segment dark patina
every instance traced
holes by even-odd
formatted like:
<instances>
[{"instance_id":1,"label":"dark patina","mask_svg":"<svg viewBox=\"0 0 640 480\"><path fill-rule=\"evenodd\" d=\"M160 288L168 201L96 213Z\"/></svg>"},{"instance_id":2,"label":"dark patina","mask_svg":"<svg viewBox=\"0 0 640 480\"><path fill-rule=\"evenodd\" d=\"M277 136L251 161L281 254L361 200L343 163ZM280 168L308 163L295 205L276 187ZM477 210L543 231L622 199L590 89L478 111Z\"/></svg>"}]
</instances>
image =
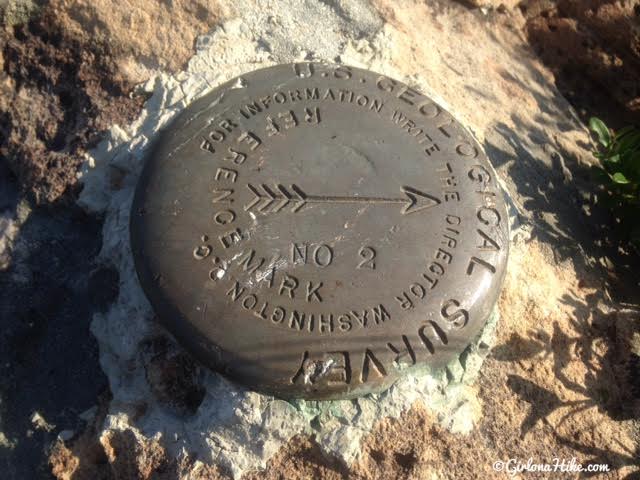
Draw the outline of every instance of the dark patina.
<instances>
[{"instance_id":1,"label":"dark patina","mask_svg":"<svg viewBox=\"0 0 640 480\"><path fill-rule=\"evenodd\" d=\"M131 238L136 268L144 290L163 323L200 361L253 389L283 397L338 398L384 390L414 365L442 366L461 353L478 334L495 304L505 271L508 247L507 215L501 191L486 156L469 132L433 101L399 81L348 66L305 63L264 68L228 82L192 104L159 137L149 155L137 188L131 214Z\"/></svg>"}]
</instances>

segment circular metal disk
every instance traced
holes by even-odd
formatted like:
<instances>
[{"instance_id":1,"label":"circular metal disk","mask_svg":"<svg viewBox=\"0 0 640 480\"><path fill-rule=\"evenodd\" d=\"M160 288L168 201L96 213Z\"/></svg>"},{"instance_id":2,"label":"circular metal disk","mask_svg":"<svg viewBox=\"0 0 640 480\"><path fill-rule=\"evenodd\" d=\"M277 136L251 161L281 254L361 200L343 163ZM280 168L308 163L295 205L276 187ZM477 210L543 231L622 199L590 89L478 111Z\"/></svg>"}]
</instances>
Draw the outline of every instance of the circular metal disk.
<instances>
[{"instance_id":1,"label":"circular metal disk","mask_svg":"<svg viewBox=\"0 0 640 480\"><path fill-rule=\"evenodd\" d=\"M158 138L148 158L135 193L130 226L135 265L144 290L163 323L200 361L253 389L285 397L326 398L348 397L386 389L410 366L442 366L465 349L481 329L497 299L506 264L508 245L507 214L495 174L475 140L452 116L427 97L400 82L371 72L345 66L308 63L278 66L248 73L221 86L188 107Z\"/></svg>"}]
</instances>

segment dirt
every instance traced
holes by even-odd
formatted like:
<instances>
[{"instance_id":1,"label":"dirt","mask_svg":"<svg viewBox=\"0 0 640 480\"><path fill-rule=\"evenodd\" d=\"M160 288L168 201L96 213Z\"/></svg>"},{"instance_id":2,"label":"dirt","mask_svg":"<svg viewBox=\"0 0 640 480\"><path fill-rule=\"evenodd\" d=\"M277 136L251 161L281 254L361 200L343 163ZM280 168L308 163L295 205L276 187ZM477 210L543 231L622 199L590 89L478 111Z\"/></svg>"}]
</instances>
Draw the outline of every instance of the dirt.
<instances>
[{"instance_id":1,"label":"dirt","mask_svg":"<svg viewBox=\"0 0 640 480\"><path fill-rule=\"evenodd\" d=\"M219 19L219 8L215 2L195 1L159 2L151 8L145 0L114 4L109 1L62 0L50 2L24 23L6 24L0 33L0 155L5 158L23 190L39 205L74 198L80 166L84 159L83 153L94 144L105 129L114 124L127 124L137 117L145 97L135 95L134 85L147 79L158 69L173 71L183 68L192 51L196 36L209 30Z\"/></svg>"},{"instance_id":2,"label":"dirt","mask_svg":"<svg viewBox=\"0 0 640 480\"><path fill-rule=\"evenodd\" d=\"M167 337L157 337L148 341L143 347L145 362L146 379L155 398L165 406L179 415L187 416L195 413L200 405L206 392L198 382L200 367L193 358L181 350L173 351Z\"/></svg>"},{"instance_id":3,"label":"dirt","mask_svg":"<svg viewBox=\"0 0 640 480\"><path fill-rule=\"evenodd\" d=\"M640 3L629 0L530 0L521 3L520 7L526 19L524 29L531 44L542 60L555 75L558 88L573 104L584 119L591 115L601 116L612 126L619 127L625 124L640 122L640 25Z\"/></svg>"},{"instance_id":4,"label":"dirt","mask_svg":"<svg viewBox=\"0 0 640 480\"><path fill-rule=\"evenodd\" d=\"M92 479L99 480L111 478L108 466L108 458L104 448L97 438L97 433L107 411L109 397L105 395L100 397L94 417L90 419L82 433L73 438L73 448L68 448L62 440L58 439L52 443L49 453L49 466L54 477L65 480L80 479Z\"/></svg>"},{"instance_id":5,"label":"dirt","mask_svg":"<svg viewBox=\"0 0 640 480\"><path fill-rule=\"evenodd\" d=\"M620 479L640 471L638 444L640 337L637 307L615 304L606 297L599 274L574 257L558 256L553 246L539 239L521 240L513 246L507 279L500 303L501 316L498 341L483 369L476 387L483 406L482 422L468 435L455 435L442 428L425 407L418 404L397 420L383 419L363 444L360 460L350 468L324 456L311 437L295 437L269 462L266 471L248 473L244 479L433 478L450 479L507 478L492 468L493 461L514 459L547 463L556 458L584 463L607 463L612 471L593 478ZM109 1L61 0L52 2L25 24L12 25L1 32L0 83L0 150L25 191L41 204L73 198L83 153L100 137L100 132L115 123L126 124L135 118L144 98L133 95L135 82L146 80L154 71L178 71L189 60L197 34L206 31L227 14L217 2L129 0L123 8ZM502 27L526 36L548 69L538 73L552 79L584 119L596 113L614 126L638 121L640 113L640 52L637 3L626 1L531 0L500 14ZM59 479L176 478L188 471L193 479L229 478L229 474L212 465L197 464L197 459L170 460L159 441L136 438L133 432L98 439L100 414L92 425L69 441L54 441L49 460L53 475ZM201 397L193 363L154 345L147 373L157 399L171 407L175 389L190 392L184 403L196 409ZM506 73L491 80L517 96L527 110L543 109L536 96ZM410 22L386 3L385 18L404 30ZM407 61L428 65L431 50L416 52L407 44ZM481 123L482 109L478 107L468 120L471 125ZM525 474L526 478L549 478L543 475ZM473 27L460 25L461 33Z\"/></svg>"},{"instance_id":6,"label":"dirt","mask_svg":"<svg viewBox=\"0 0 640 480\"><path fill-rule=\"evenodd\" d=\"M92 44L85 38L75 36L58 24L53 12L45 11L42 15L26 24L18 25L3 32L2 69L0 104L0 154L5 157L24 190L30 192L37 203L53 202L59 199L76 184L77 174L85 149L98 139L98 133L114 123L128 122L135 118L142 100L128 97L132 85L124 81L115 68L106 46Z\"/></svg>"}]
</instances>

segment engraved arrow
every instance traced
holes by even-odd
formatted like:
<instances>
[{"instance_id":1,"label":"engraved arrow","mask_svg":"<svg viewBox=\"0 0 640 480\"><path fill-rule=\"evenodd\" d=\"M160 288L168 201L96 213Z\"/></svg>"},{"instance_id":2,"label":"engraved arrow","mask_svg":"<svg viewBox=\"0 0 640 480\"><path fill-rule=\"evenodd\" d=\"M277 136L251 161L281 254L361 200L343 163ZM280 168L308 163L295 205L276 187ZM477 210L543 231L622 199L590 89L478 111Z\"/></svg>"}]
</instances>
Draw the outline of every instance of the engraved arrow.
<instances>
[{"instance_id":1,"label":"engraved arrow","mask_svg":"<svg viewBox=\"0 0 640 480\"><path fill-rule=\"evenodd\" d=\"M296 185L292 184L288 188L283 185L279 184L272 187L265 184L257 185L247 184L248 189L255 195L250 202L244 207L245 211L255 210L263 214L276 213L286 208L290 208L292 212L297 213L308 204L319 203L364 204L402 204L401 214L408 214L427 209L441 203L438 198L414 188L406 186L400 187L405 196L400 198L353 196L341 196L309 195Z\"/></svg>"}]
</instances>

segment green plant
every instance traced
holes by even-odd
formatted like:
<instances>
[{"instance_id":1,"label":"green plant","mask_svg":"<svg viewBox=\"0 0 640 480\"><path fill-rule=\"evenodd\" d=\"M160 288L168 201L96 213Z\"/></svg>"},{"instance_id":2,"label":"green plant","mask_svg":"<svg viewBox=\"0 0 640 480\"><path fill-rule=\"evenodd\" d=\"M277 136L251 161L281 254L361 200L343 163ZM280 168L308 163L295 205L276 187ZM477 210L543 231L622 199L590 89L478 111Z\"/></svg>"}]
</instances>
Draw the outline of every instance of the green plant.
<instances>
[{"instance_id":1,"label":"green plant","mask_svg":"<svg viewBox=\"0 0 640 480\"><path fill-rule=\"evenodd\" d=\"M592 116L589 122L589 127L597 136L599 147L594 154L600 161L601 165L595 169L606 190L607 194L606 200L614 215L630 241L636 248L640 248L640 128L633 126L628 126L616 132L608 128L602 120Z\"/></svg>"}]
</instances>

